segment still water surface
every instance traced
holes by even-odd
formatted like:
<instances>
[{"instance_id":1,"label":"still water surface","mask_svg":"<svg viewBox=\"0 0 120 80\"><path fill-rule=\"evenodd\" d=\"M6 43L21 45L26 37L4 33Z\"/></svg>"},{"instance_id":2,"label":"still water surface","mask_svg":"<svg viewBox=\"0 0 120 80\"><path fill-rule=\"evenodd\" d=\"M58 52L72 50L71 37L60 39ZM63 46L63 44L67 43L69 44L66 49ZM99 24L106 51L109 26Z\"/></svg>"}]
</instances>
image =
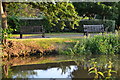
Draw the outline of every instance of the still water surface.
<instances>
[{"instance_id":1,"label":"still water surface","mask_svg":"<svg viewBox=\"0 0 120 80\"><path fill-rule=\"evenodd\" d=\"M10 60L5 59L4 62L8 61L7 62L6 64L10 64L10 68L8 68L8 73L6 76L4 70L3 73L4 73L3 78L35 78L70 78L68 79L75 78L94 78L95 75L93 74L89 74L88 69L91 69L89 68L93 67L93 62L97 62L97 66L98 71L104 72L108 70L107 67L109 65L108 63L109 61L112 62L112 70L114 70L118 73L112 73L111 71L111 77L118 78L120 77L120 56L118 55L92 55L88 56L84 55L80 56L60 56L56 55L58 56L54 56L36 57L17 58L9 59ZM104 75L107 76L107 73Z\"/></svg>"}]
</instances>

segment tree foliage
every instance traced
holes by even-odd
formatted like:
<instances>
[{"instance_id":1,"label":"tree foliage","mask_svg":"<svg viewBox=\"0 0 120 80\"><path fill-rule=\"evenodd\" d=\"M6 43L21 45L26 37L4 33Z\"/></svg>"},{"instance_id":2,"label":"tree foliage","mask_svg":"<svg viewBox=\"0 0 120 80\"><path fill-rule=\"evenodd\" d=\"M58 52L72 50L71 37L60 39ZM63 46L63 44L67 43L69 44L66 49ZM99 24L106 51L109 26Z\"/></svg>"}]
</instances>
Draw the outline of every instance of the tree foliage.
<instances>
[{"instance_id":1,"label":"tree foliage","mask_svg":"<svg viewBox=\"0 0 120 80\"><path fill-rule=\"evenodd\" d=\"M117 25L120 26L120 2L119 0L117 7L118 7L118 12L119 10L118 14ZM118 28L120 28L119 26Z\"/></svg>"},{"instance_id":2,"label":"tree foliage","mask_svg":"<svg viewBox=\"0 0 120 80\"><path fill-rule=\"evenodd\" d=\"M64 26L66 26L65 21L69 21L69 23L72 29L74 29L74 25L78 25L79 20L80 22L80 17L79 17L77 12L76 12L74 7L72 3L64 2L59 2L55 3L51 2L31 2L29 3L9 3L7 6L7 11L9 15L14 15L20 17L41 17L48 20L48 23L49 27L56 26L56 24L60 24L61 25L60 28L63 29L64 29Z\"/></svg>"},{"instance_id":3,"label":"tree foliage","mask_svg":"<svg viewBox=\"0 0 120 80\"><path fill-rule=\"evenodd\" d=\"M6 8L8 16L12 16L23 17L37 17L37 15L39 11L38 9L32 8L32 6L28 4L27 4L24 2L20 3L16 2L11 2L5 6L8 6Z\"/></svg>"},{"instance_id":4,"label":"tree foliage","mask_svg":"<svg viewBox=\"0 0 120 80\"><path fill-rule=\"evenodd\" d=\"M46 22L46 25L47 23L50 30L50 27L58 28L62 30L67 26L68 27L69 25L71 29L75 29L74 28L75 25L79 26L78 23L82 18L81 19L81 15L83 18L87 16L90 19L94 18L99 19L106 19L115 20L117 21L117 25L120 25L119 23L120 15L120 2L94 2L79 2L75 3L65 2L56 2L52 1L54 2L29 2L16 3L12 2L7 5L7 11L8 15L12 16L14 15L20 17L40 17L45 19L49 22Z\"/></svg>"},{"instance_id":5,"label":"tree foliage","mask_svg":"<svg viewBox=\"0 0 120 80\"><path fill-rule=\"evenodd\" d=\"M114 20L118 18L118 9L117 4L119 3L115 2L95 2L97 3L91 2L87 2L89 3L83 2L79 2L77 3L73 3L76 9L80 16L86 15L86 16L90 17L90 15L94 14L93 17L96 15L97 18L104 19L113 19Z\"/></svg>"},{"instance_id":6,"label":"tree foliage","mask_svg":"<svg viewBox=\"0 0 120 80\"><path fill-rule=\"evenodd\" d=\"M56 26L57 23L61 24L61 29L64 29L64 26L66 26L65 23L65 21L69 21L69 25L70 24L72 29L74 29L74 25L78 25L79 20L80 22L80 17L79 17L77 12L76 12L74 7L72 3L62 2L58 2L53 4L52 2L46 2L48 3L43 2L39 3L38 2L36 3L29 3L35 8L41 9L39 10L42 12L43 16L47 16L45 17L48 21L50 26Z\"/></svg>"}]
</instances>

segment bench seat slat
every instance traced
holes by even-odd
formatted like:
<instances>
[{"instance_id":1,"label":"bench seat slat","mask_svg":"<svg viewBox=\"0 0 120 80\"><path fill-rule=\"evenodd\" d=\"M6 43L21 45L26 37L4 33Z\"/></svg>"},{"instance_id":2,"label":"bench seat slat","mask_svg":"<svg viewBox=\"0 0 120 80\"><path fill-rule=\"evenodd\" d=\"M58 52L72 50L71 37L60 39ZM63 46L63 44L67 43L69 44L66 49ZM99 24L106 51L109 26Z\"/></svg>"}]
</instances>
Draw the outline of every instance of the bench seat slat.
<instances>
[{"instance_id":1,"label":"bench seat slat","mask_svg":"<svg viewBox=\"0 0 120 80\"><path fill-rule=\"evenodd\" d=\"M22 34L41 34L45 32L43 32L22 32Z\"/></svg>"},{"instance_id":2,"label":"bench seat slat","mask_svg":"<svg viewBox=\"0 0 120 80\"><path fill-rule=\"evenodd\" d=\"M102 25L83 25L84 31L84 32L88 33L89 32L104 32L104 26Z\"/></svg>"}]
</instances>

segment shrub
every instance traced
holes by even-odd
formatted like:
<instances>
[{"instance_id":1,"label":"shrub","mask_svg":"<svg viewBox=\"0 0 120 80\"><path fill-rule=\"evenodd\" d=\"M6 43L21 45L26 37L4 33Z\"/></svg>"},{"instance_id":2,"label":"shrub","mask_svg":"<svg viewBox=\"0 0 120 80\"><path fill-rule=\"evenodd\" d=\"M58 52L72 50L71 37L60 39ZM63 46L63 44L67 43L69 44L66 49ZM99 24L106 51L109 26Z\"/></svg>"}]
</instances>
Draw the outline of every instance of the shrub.
<instances>
[{"instance_id":1,"label":"shrub","mask_svg":"<svg viewBox=\"0 0 120 80\"><path fill-rule=\"evenodd\" d=\"M77 42L75 46L73 46L75 47L71 49L71 53L75 52L73 53L76 54L89 54L87 53L92 54L116 54L120 52L120 36L117 34L109 34L107 35L101 35L103 36L99 35L95 35L94 37L89 37L84 39L80 42Z\"/></svg>"},{"instance_id":2,"label":"shrub","mask_svg":"<svg viewBox=\"0 0 120 80\"><path fill-rule=\"evenodd\" d=\"M10 16L6 17L8 18L8 26L10 30L11 28L13 33L14 32L19 31L20 23L19 22L19 18L18 17L13 15L14 16Z\"/></svg>"},{"instance_id":3,"label":"shrub","mask_svg":"<svg viewBox=\"0 0 120 80\"><path fill-rule=\"evenodd\" d=\"M5 29L3 30L1 27L0 30L0 40L5 39L7 39L11 37L11 34L13 30L11 28Z\"/></svg>"}]
</instances>

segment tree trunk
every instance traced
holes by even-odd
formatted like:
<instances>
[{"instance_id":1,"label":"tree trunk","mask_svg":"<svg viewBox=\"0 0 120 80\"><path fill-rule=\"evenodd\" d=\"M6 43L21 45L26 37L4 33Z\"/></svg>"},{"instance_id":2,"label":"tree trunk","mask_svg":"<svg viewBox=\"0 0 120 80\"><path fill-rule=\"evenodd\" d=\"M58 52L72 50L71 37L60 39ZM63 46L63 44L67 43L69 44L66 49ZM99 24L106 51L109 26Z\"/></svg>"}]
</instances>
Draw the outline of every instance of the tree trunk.
<instances>
[{"instance_id":1,"label":"tree trunk","mask_svg":"<svg viewBox=\"0 0 120 80\"><path fill-rule=\"evenodd\" d=\"M5 8L6 7L5 2L1 2L1 11L2 23L2 27L3 29L7 29L7 14Z\"/></svg>"},{"instance_id":2,"label":"tree trunk","mask_svg":"<svg viewBox=\"0 0 120 80\"><path fill-rule=\"evenodd\" d=\"M1 2L0 0L0 11L2 22L1 20L2 25L1 23L3 31L6 29L7 29L7 14L5 8L6 7L5 2ZM7 36L6 32L5 35L3 32L2 36L3 35L2 43L5 44L6 44L6 34Z\"/></svg>"},{"instance_id":3,"label":"tree trunk","mask_svg":"<svg viewBox=\"0 0 120 80\"><path fill-rule=\"evenodd\" d=\"M120 36L120 0L118 3L118 9L119 13L118 11L119 14L117 15L119 15L117 23L118 29L118 33Z\"/></svg>"},{"instance_id":4,"label":"tree trunk","mask_svg":"<svg viewBox=\"0 0 120 80\"><path fill-rule=\"evenodd\" d=\"M105 16L106 17L103 13L102 18L102 20L105 20Z\"/></svg>"}]
</instances>

